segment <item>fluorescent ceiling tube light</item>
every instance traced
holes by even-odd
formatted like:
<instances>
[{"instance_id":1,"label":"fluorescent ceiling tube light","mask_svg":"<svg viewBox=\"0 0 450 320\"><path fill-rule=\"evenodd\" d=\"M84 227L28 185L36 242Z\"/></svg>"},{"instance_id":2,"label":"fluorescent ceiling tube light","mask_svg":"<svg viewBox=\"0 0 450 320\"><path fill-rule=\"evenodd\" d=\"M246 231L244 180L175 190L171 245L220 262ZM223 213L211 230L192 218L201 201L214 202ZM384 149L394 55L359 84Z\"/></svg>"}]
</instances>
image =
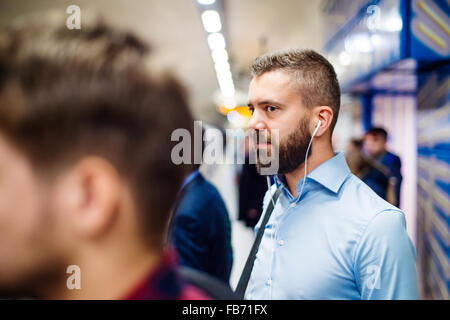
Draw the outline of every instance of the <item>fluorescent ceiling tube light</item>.
<instances>
[{"instance_id":1,"label":"fluorescent ceiling tube light","mask_svg":"<svg viewBox=\"0 0 450 320\"><path fill-rule=\"evenodd\" d=\"M197 0L198 3L202 5L209 5L215 3L215 0Z\"/></svg>"},{"instance_id":2,"label":"fluorescent ceiling tube light","mask_svg":"<svg viewBox=\"0 0 450 320\"><path fill-rule=\"evenodd\" d=\"M211 51L221 50L225 49L225 40L224 36L220 33L213 33L209 35L208 36L207 41Z\"/></svg>"},{"instance_id":3,"label":"fluorescent ceiling tube light","mask_svg":"<svg viewBox=\"0 0 450 320\"><path fill-rule=\"evenodd\" d=\"M234 84L231 82L226 81L224 82L219 82L220 91L224 97L234 97L235 91Z\"/></svg>"},{"instance_id":4,"label":"fluorescent ceiling tube light","mask_svg":"<svg viewBox=\"0 0 450 320\"><path fill-rule=\"evenodd\" d=\"M218 32L221 30L222 26L219 13L217 11L213 10L207 10L203 12L201 16L204 28L209 33Z\"/></svg>"},{"instance_id":5,"label":"fluorescent ceiling tube light","mask_svg":"<svg viewBox=\"0 0 450 320\"><path fill-rule=\"evenodd\" d=\"M224 72L228 72L232 73L230 71L231 68L228 61L224 60L225 61L220 61L215 63L215 68L217 73Z\"/></svg>"},{"instance_id":6,"label":"fluorescent ceiling tube light","mask_svg":"<svg viewBox=\"0 0 450 320\"><path fill-rule=\"evenodd\" d=\"M235 91L234 87L225 85L224 86L220 86L221 92L224 97L233 97L235 93Z\"/></svg>"},{"instance_id":7,"label":"fluorescent ceiling tube light","mask_svg":"<svg viewBox=\"0 0 450 320\"><path fill-rule=\"evenodd\" d=\"M231 83L233 83L232 79L232 75L230 71L228 70L215 70L217 71L216 73L217 77L219 80L219 82L224 81Z\"/></svg>"},{"instance_id":8,"label":"fluorescent ceiling tube light","mask_svg":"<svg viewBox=\"0 0 450 320\"><path fill-rule=\"evenodd\" d=\"M219 64L224 61L228 61L228 54L226 50L224 49L220 49L222 50L215 50L211 52L212 57L214 62L217 64Z\"/></svg>"}]
</instances>

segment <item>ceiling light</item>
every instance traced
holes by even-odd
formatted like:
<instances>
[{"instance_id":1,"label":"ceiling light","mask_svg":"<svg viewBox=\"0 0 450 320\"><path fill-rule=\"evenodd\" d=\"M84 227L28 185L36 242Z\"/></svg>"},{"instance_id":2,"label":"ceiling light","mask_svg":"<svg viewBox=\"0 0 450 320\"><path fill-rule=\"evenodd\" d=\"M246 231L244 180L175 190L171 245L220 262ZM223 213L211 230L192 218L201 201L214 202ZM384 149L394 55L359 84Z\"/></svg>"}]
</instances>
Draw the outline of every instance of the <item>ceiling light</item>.
<instances>
[{"instance_id":1,"label":"ceiling light","mask_svg":"<svg viewBox=\"0 0 450 320\"><path fill-rule=\"evenodd\" d=\"M213 33L207 36L209 37L207 38L208 44L211 50L212 51L225 49L225 40L224 36L220 33Z\"/></svg>"},{"instance_id":2,"label":"ceiling light","mask_svg":"<svg viewBox=\"0 0 450 320\"><path fill-rule=\"evenodd\" d=\"M215 32L219 32L221 30L222 26L219 13L217 11L213 10L207 10L203 12L201 16L203 24L204 27L207 32L211 33Z\"/></svg>"},{"instance_id":3,"label":"ceiling light","mask_svg":"<svg viewBox=\"0 0 450 320\"><path fill-rule=\"evenodd\" d=\"M220 63L223 61L228 61L228 54L226 50L225 49L221 49L219 50L215 50L211 52L212 57L214 62L216 63Z\"/></svg>"},{"instance_id":4,"label":"ceiling light","mask_svg":"<svg viewBox=\"0 0 450 320\"><path fill-rule=\"evenodd\" d=\"M197 0L198 3L202 5L209 5L215 3L215 0Z\"/></svg>"}]
</instances>

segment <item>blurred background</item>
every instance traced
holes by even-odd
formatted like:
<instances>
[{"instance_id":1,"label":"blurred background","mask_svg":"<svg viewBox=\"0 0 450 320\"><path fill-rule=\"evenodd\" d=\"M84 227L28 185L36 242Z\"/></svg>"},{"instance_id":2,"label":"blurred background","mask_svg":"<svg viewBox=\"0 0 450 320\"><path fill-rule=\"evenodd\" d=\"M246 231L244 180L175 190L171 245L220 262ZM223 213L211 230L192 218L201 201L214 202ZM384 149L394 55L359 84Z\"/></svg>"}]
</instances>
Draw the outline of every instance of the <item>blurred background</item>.
<instances>
[{"instance_id":1,"label":"blurred background","mask_svg":"<svg viewBox=\"0 0 450 320\"><path fill-rule=\"evenodd\" d=\"M0 5L0 27L19 17L52 9L64 11L71 5L77 5L81 10L81 28L84 14L98 13L112 23L132 30L151 44L153 52L150 63L154 68L171 70L186 87L194 116L209 126L221 129L245 128L250 115L247 109L247 92L250 79L249 68L254 58L264 53L285 48L310 48L322 53L335 67L343 93L339 118L333 139L335 151L345 151L351 139L362 138L370 126L382 127L388 131L387 149L398 155L402 162L401 173L403 177L400 206L407 216L407 230L417 249L417 265L421 296L425 299L450 299L450 63L450 0L320 0L315 1L301 0L95 0L41 0L37 1L17 0L1 0ZM245 217L243 199L249 196L243 187L244 172L247 186L259 186L265 182L249 177L242 165L202 165L201 171L217 188L225 201L232 223L232 241L234 253L234 263L230 282L233 288L237 282L253 240L252 221L256 217Z\"/></svg>"}]
</instances>

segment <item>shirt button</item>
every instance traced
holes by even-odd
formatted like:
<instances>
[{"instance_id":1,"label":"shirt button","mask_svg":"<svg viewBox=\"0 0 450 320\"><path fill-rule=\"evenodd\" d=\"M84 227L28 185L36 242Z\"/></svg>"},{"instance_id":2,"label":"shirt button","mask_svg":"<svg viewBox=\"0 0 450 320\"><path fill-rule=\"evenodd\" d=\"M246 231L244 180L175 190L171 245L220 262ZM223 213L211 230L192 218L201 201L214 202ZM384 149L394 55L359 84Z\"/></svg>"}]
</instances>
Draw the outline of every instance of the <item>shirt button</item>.
<instances>
[{"instance_id":1,"label":"shirt button","mask_svg":"<svg viewBox=\"0 0 450 320\"><path fill-rule=\"evenodd\" d=\"M289 206L292 208L296 207L296 203L293 203Z\"/></svg>"},{"instance_id":2,"label":"shirt button","mask_svg":"<svg viewBox=\"0 0 450 320\"><path fill-rule=\"evenodd\" d=\"M279 240L278 243L280 246L284 245L284 240Z\"/></svg>"},{"instance_id":3,"label":"shirt button","mask_svg":"<svg viewBox=\"0 0 450 320\"><path fill-rule=\"evenodd\" d=\"M270 278L267 282L267 285L271 286L270 285L272 284L272 280Z\"/></svg>"}]
</instances>

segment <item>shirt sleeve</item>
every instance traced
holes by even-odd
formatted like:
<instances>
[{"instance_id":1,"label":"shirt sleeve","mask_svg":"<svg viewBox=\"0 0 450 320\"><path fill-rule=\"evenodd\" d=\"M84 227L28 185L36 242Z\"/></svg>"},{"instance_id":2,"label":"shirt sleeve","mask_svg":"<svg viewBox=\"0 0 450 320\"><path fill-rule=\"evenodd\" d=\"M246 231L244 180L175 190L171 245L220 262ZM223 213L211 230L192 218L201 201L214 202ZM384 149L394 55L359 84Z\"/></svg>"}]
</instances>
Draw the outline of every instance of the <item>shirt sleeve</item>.
<instances>
[{"instance_id":1,"label":"shirt sleeve","mask_svg":"<svg viewBox=\"0 0 450 320\"><path fill-rule=\"evenodd\" d=\"M361 299L368 300L383 300L400 299L405 300L418 299L415 259L416 259L416 251L406 231L406 224L403 212L392 210L385 210L377 215L372 219L361 237L360 242L355 253L355 272L356 282L361 295Z\"/></svg>"}]
</instances>

